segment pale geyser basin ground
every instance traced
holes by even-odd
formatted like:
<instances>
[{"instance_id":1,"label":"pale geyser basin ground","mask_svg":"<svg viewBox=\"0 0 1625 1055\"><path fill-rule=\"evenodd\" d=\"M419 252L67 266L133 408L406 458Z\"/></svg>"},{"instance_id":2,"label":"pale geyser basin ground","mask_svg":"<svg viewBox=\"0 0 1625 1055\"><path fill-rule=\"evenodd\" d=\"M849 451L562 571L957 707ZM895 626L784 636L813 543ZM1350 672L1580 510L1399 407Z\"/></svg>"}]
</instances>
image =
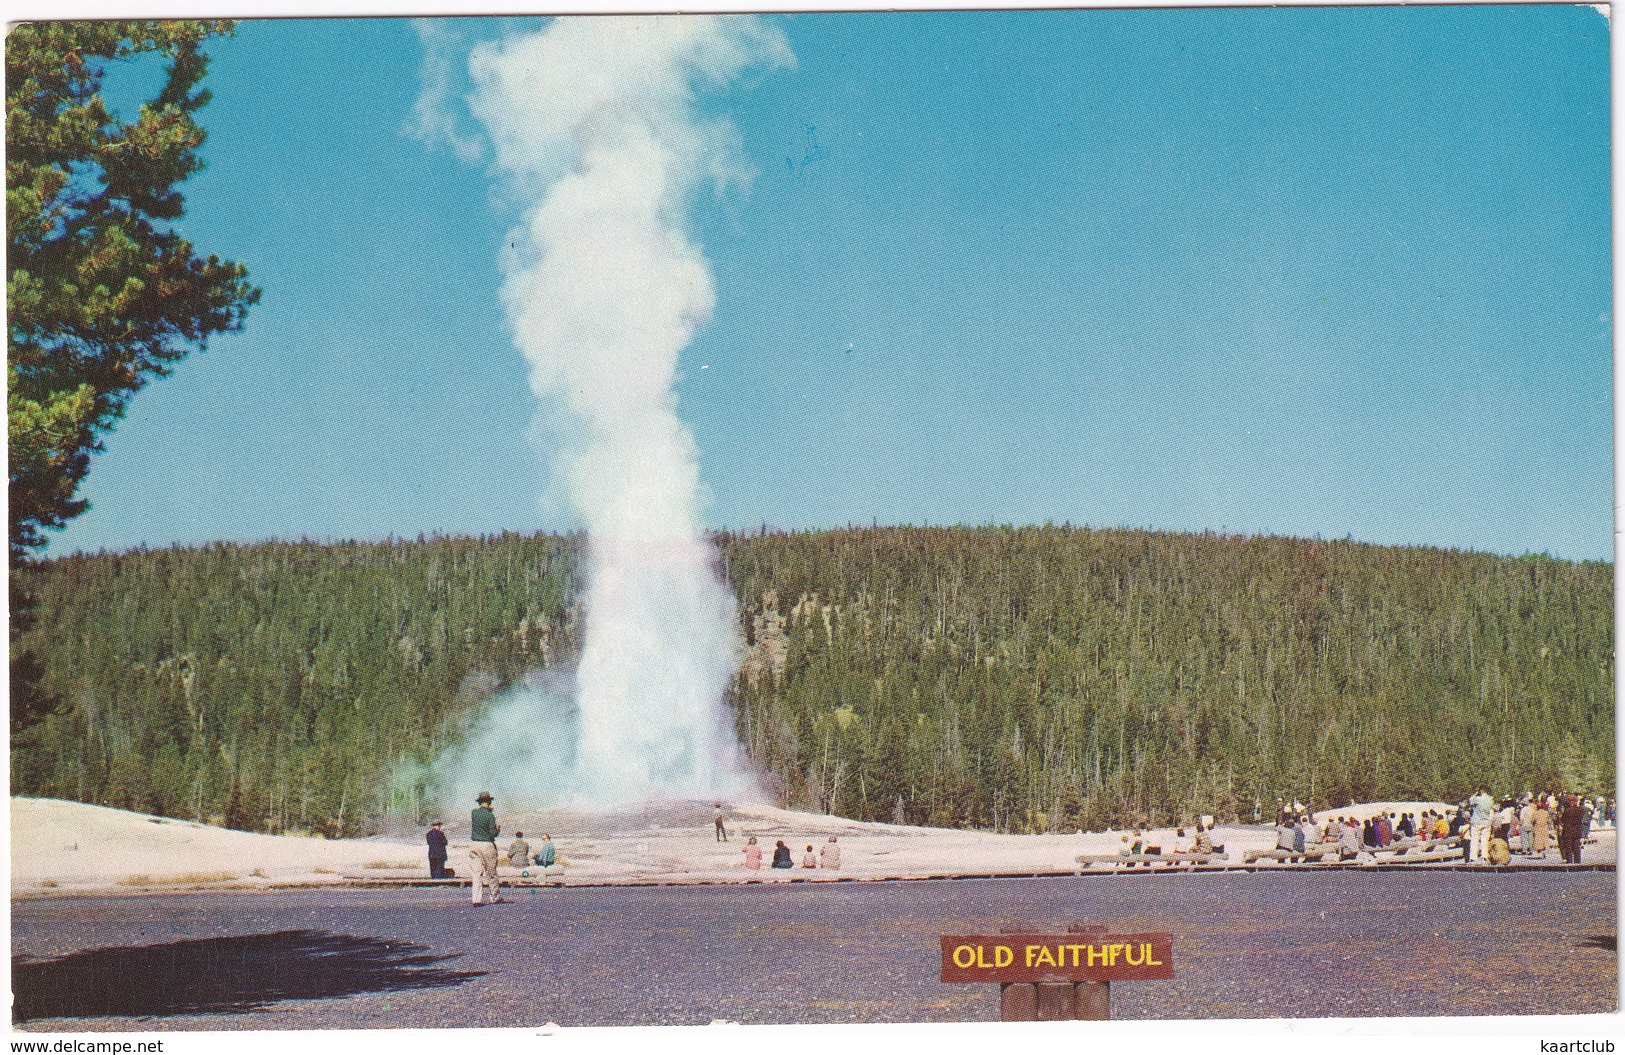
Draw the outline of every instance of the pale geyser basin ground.
<instances>
[{"instance_id":1,"label":"pale geyser basin ground","mask_svg":"<svg viewBox=\"0 0 1625 1055\"><path fill-rule=\"evenodd\" d=\"M703 882L876 880L962 875L1059 873L1072 871L1078 854L1114 854L1123 847L1121 831L1019 835L873 823L744 803L724 804L729 841L716 840L711 803L669 802L605 811L565 810L505 813L497 803L503 852L517 831L534 847L550 833L562 862L544 880L575 885ZM10 801L12 898L91 893L277 888L427 878L426 846L421 831L353 840L258 834L61 800L15 797ZM1220 827L1215 833L1235 865L1247 851L1274 848L1274 834L1268 827ZM443 817L451 843L448 862L461 879L468 876L467 814ZM1318 814L1317 823L1333 816L1366 817L1379 810L1405 812L1447 808L1441 802L1366 803ZM1615 830L1594 828L1582 860L1586 865L1615 863ZM841 870L799 868L807 846L820 849L833 834L841 850ZM798 867L784 871L766 868L778 839L790 846ZM762 870L744 868L744 840L753 834L764 851ZM539 870L502 865L500 876L525 882L543 880ZM1173 850L1173 828L1146 830L1146 843ZM1555 847L1546 860L1558 863Z\"/></svg>"}]
</instances>

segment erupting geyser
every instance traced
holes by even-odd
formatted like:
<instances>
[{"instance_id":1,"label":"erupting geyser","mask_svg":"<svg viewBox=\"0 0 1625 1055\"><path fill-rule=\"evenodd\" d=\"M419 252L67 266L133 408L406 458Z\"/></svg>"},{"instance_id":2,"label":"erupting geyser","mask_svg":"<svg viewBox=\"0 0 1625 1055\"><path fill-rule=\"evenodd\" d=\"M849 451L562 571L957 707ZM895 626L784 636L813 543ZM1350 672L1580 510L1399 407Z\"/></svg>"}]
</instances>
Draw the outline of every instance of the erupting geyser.
<instances>
[{"instance_id":1,"label":"erupting geyser","mask_svg":"<svg viewBox=\"0 0 1625 1055\"><path fill-rule=\"evenodd\" d=\"M698 510L699 477L692 435L676 416L673 386L679 353L709 316L715 299L708 264L685 234L685 210L696 187L727 181L739 172L731 125L699 116L695 91L722 86L750 66L786 63L791 57L780 34L753 17L556 18L545 30L474 49L472 108L491 135L498 167L530 205L505 247L503 296L517 345L530 363L530 385L545 407L562 409L579 434L563 465L570 498L589 529L585 641L573 684L572 751L549 746L550 761L571 771L562 782L556 767L534 791L548 797L574 792L599 803L737 794L748 789L723 700L739 649L734 602L716 570ZM480 738L510 745L559 736L558 723L528 712L521 690L496 710L509 716L507 729L485 726ZM519 782L530 758L497 759L469 750L453 783Z\"/></svg>"}]
</instances>

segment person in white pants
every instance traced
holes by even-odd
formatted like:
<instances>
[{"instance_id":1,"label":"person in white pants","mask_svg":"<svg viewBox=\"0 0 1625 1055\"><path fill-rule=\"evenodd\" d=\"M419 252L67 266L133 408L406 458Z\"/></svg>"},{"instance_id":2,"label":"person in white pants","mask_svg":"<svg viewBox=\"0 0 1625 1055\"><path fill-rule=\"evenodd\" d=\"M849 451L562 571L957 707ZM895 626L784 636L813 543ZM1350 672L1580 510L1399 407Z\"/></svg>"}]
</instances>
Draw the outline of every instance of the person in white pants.
<instances>
[{"instance_id":1,"label":"person in white pants","mask_svg":"<svg viewBox=\"0 0 1625 1055\"><path fill-rule=\"evenodd\" d=\"M484 904L484 887L488 883L491 889L493 903L502 901L497 876L498 856L496 842L501 827L496 823L490 792L481 792L477 797L477 805L471 816L471 837L470 852L472 905Z\"/></svg>"},{"instance_id":2,"label":"person in white pants","mask_svg":"<svg viewBox=\"0 0 1625 1055\"><path fill-rule=\"evenodd\" d=\"M494 843L475 842L470 846L470 863L472 882L472 904L479 905L484 903L484 888L489 885L492 902L502 902L497 875L498 857L496 848Z\"/></svg>"}]
</instances>

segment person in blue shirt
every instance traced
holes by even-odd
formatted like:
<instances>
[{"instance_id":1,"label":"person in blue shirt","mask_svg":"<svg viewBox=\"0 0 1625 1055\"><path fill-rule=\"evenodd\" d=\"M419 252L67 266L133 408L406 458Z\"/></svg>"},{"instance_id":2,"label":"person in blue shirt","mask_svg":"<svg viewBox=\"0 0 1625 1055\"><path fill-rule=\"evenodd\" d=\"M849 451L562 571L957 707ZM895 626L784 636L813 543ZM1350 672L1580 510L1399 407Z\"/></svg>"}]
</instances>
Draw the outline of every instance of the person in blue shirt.
<instances>
[{"instance_id":1,"label":"person in blue shirt","mask_svg":"<svg viewBox=\"0 0 1625 1055\"><path fill-rule=\"evenodd\" d=\"M1482 785L1468 801L1470 811L1468 821L1470 843L1467 858L1469 862L1480 862L1486 860L1490 830L1495 808L1494 800L1490 796Z\"/></svg>"}]
</instances>

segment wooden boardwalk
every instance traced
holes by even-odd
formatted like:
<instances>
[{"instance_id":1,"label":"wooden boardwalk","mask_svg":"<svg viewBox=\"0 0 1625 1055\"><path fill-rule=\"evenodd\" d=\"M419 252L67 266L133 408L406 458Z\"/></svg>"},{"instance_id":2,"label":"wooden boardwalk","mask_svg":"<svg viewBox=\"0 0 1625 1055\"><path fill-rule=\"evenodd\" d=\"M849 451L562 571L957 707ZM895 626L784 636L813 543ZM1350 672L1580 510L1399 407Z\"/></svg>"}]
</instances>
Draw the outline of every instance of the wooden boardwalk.
<instances>
[{"instance_id":1,"label":"wooden boardwalk","mask_svg":"<svg viewBox=\"0 0 1625 1055\"><path fill-rule=\"evenodd\" d=\"M1058 878L1096 879L1156 875L1187 875L1195 873L1263 873L1349 871L1361 872L1438 871L1490 873L1539 872L1614 872L1614 862L1584 863L1511 863L1501 866L1469 864L1458 857L1398 863L1392 860L1297 863L1265 861L1182 864L1170 867L1128 867L1113 869L1060 869L929 873L904 876L790 876L782 878L695 876L653 876L621 880L571 880L554 876L544 880L502 877L500 886L514 890L559 888L776 885L780 884L859 883L964 880ZM469 880L345 875L341 886L367 888L468 887Z\"/></svg>"}]
</instances>

